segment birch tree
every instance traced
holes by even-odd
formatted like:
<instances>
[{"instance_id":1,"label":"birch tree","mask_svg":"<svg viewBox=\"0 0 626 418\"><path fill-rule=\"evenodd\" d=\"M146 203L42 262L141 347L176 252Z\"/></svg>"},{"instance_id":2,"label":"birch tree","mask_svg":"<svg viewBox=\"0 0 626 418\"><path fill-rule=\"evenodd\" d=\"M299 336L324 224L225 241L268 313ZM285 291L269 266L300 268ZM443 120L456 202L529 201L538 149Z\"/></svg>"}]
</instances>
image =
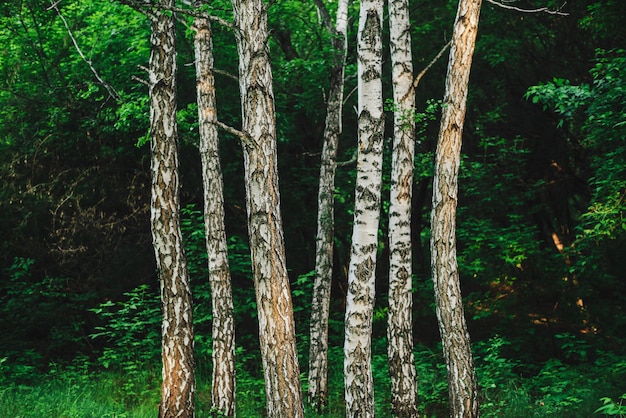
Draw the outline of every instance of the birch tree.
<instances>
[{"instance_id":1,"label":"birch tree","mask_svg":"<svg viewBox=\"0 0 626 418\"><path fill-rule=\"evenodd\" d=\"M162 391L158 417L193 417L195 384L194 367L194 347L192 299L179 219L179 186L176 105L176 68L175 17L156 8L151 15L151 51L149 65L151 164L151 231L159 276L163 318L162 323ZM173 6L173 0L161 0L161 6Z\"/></svg>"},{"instance_id":2,"label":"birch tree","mask_svg":"<svg viewBox=\"0 0 626 418\"><path fill-rule=\"evenodd\" d=\"M460 0L455 21L447 71L444 103L436 153L432 203L431 226L431 265L435 294L437 315L447 369L451 417L477 417L479 412L477 380L461 296L456 250L456 213L458 189L458 176L464 119L465 115L470 70L478 27L481 0Z\"/></svg>"},{"instance_id":3,"label":"birch tree","mask_svg":"<svg viewBox=\"0 0 626 418\"><path fill-rule=\"evenodd\" d=\"M390 262L389 278L388 341L388 361L391 380L392 406L391 414L401 417L417 417L417 379L414 361L412 327L412 256L411 233L411 207L413 176L415 122L413 115L415 100L408 0L390 0L388 1L394 109L394 129L389 216L389 240Z\"/></svg>"},{"instance_id":4,"label":"birch tree","mask_svg":"<svg viewBox=\"0 0 626 418\"><path fill-rule=\"evenodd\" d=\"M308 398L315 409L322 410L326 408L328 400L328 326L333 264L334 216L334 203L336 160L338 140L342 130L342 117L345 63L347 48L347 22L348 0L339 0L335 27L333 28L328 11L321 0L316 0L317 7L323 17L323 21L332 38L333 53L327 109L320 169L320 177L318 193L318 208L316 246L316 271L311 308L309 369L308 382Z\"/></svg>"},{"instance_id":5,"label":"birch tree","mask_svg":"<svg viewBox=\"0 0 626 418\"><path fill-rule=\"evenodd\" d=\"M195 32L194 43L200 142L199 147L202 165L204 206L204 221L213 317L212 328L212 410L223 416L235 416L235 335L230 270L228 261L227 244L224 221L223 182L220 163L214 78L211 27L209 20L205 18L195 17L193 25Z\"/></svg>"},{"instance_id":6,"label":"birch tree","mask_svg":"<svg viewBox=\"0 0 626 418\"><path fill-rule=\"evenodd\" d=\"M295 328L290 287L286 266L277 168L275 112L271 70L268 47L267 10L262 0L233 0L235 30L239 60L239 79L243 119L242 131L248 224L258 314L260 346L264 371L268 417L300 417L304 416L295 335Z\"/></svg>"},{"instance_id":7,"label":"birch tree","mask_svg":"<svg viewBox=\"0 0 626 418\"><path fill-rule=\"evenodd\" d=\"M344 369L346 412L347 417L373 417L375 412L371 360L371 341L372 319L375 297L375 272L380 212L382 173L382 151L384 128L384 121L381 73L383 0L363 0L360 5L357 52L358 58L358 147L354 218L351 252L348 275L348 289L346 302L344 356Z\"/></svg>"}]
</instances>

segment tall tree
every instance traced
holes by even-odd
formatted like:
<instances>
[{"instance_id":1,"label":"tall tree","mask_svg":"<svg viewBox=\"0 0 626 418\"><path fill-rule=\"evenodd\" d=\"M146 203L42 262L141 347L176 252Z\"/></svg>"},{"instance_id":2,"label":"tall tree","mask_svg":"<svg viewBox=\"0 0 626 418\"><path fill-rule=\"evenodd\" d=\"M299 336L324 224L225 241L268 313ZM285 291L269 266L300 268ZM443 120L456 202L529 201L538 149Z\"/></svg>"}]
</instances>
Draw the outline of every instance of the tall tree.
<instances>
[{"instance_id":1,"label":"tall tree","mask_svg":"<svg viewBox=\"0 0 626 418\"><path fill-rule=\"evenodd\" d=\"M235 29L239 61L239 79L243 121L242 132L249 236L258 313L260 346L264 370L268 417L302 417L304 413L295 335L295 327L290 287L286 264L279 191L276 148L276 125L272 76L268 47L267 10L262 0L233 0Z\"/></svg>"},{"instance_id":2,"label":"tall tree","mask_svg":"<svg viewBox=\"0 0 626 418\"><path fill-rule=\"evenodd\" d=\"M478 394L477 379L471 351L469 333L467 329L462 301L456 252L456 213L458 189L458 177L464 120L466 111L466 103L471 65L478 27L481 0L460 0L455 21L447 71L444 104L435 159L431 222L431 266L435 292L436 310L447 369L451 417L478 417Z\"/></svg>"},{"instance_id":3,"label":"tall tree","mask_svg":"<svg viewBox=\"0 0 626 418\"><path fill-rule=\"evenodd\" d=\"M224 218L223 182L219 154L219 148L213 62L211 26L207 18L195 17L193 25L195 31L194 42L200 141L199 146L202 165L204 205L204 220L213 316L212 327L212 409L222 416L235 416L235 336L231 282Z\"/></svg>"},{"instance_id":4,"label":"tall tree","mask_svg":"<svg viewBox=\"0 0 626 418\"><path fill-rule=\"evenodd\" d=\"M194 417L194 394L195 390L193 317L192 300L180 226L179 178L178 167L176 103L176 53L175 16L156 8L151 15L151 51L149 64L150 104L151 170L152 175L151 192L151 223L154 249L159 273L163 316L162 323L162 343L163 377L161 401L159 412L159 417ZM161 0L161 6L174 6L174 0Z\"/></svg>"},{"instance_id":5,"label":"tall tree","mask_svg":"<svg viewBox=\"0 0 626 418\"><path fill-rule=\"evenodd\" d=\"M344 370L346 409L347 417L373 417L375 412L371 360L371 342L372 320L375 297L375 271L378 242L378 230L380 214L382 174L384 121L381 72L382 66L382 38L383 0L364 0L360 6L357 50L358 60L358 149L353 232L348 277L348 289L346 301L344 355Z\"/></svg>"},{"instance_id":6,"label":"tall tree","mask_svg":"<svg viewBox=\"0 0 626 418\"><path fill-rule=\"evenodd\" d=\"M417 417L417 379L414 361L412 327L412 256L411 233L411 207L413 178L415 123L413 112L415 104L409 11L408 0L389 0L389 19L394 109L394 129L389 216L389 243L390 261L389 282L388 339L388 358L392 398L392 414L401 417Z\"/></svg>"},{"instance_id":7,"label":"tall tree","mask_svg":"<svg viewBox=\"0 0 626 418\"><path fill-rule=\"evenodd\" d=\"M333 59L331 71L320 171L318 195L318 208L316 246L316 271L311 309L309 370L308 381L308 399L315 408L322 411L327 405L328 397L328 326L333 264L335 174L338 140L342 130L342 117L345 63L347 50L347 16L349 0L339 0L335 27L332 26L328 12L321 0L316 0L317 7L323 17L324 24L331 35L333 50Z\"/></svg>"}]
</instances>

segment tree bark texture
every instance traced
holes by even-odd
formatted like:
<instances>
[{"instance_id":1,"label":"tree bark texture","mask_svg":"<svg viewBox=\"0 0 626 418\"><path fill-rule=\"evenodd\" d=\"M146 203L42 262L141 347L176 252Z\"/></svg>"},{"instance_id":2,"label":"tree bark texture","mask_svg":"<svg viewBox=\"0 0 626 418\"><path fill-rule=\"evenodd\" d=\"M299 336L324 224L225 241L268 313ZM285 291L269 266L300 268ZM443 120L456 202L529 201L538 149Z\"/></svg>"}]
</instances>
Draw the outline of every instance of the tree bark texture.
<instances>
[{"instance_id":1,"label":"tree bark texture","mask_svg":"<svg viewBox=\"0 0 626 418\"><path fill-rule=\"evenodd\" d=\"M461 296L456 250L456 214L458 187L458 176L463 128L470 71L480 12L481 0L460 0L455 21L446 80L446 91L436 154L431 221L431 265L434 284L437 314L447 368L451 417L477 417L479 413L477 381Z\"/></svg>"},{"instance_id":2,"label":"tree bark texture","mask_svg":"<svg viewBox=\"0 0 626 418\"><path fill-rule=\"evenodd\" d=\"M194 23L195 36L194 41L200 140L199 147L202 165L204 202L204 220L213 316L212 329L212 410L222 416L235 417L235 336L231 282L224 219L223 181L220 162L214 78L211 27L207 18L195 18Z\"/></svg>"},{"instance_id":3,"label":"tree bark texture","mask_svg":"<svg viewBox=\"0 0 626 418\"><path fill-rule=\"evenodd\" d=\"M150 92L151 175L151 226L153 242L160 282L162 306L162 376L163 380L159 416L163 418L176 417L193 417L195 384L194 367L194 348L192 300L179 220L179 179L177 146L175 21L173 15L156 10L151 20ZM173 1L167 0L161 4L173 6Z\"/></svg>"},{"instance_id":4,"label":"tree bark texture","mask_svg":"<svg viewBox=\"0 0 626 418\"><path fill-rule=\"evenodd\" d=\"M375 271L378 242L378 230L380 215L382 172L382 152L384 127L383 101L381 75L382 33L383 4L382 0L366 0L361 2L360 9L357 51L358 59L358 149L354 220L351 253L348 275L348 287L345 319L344 370L346 408L346 417L371 417L375 415L373 386L371 364L371 341L372 319L375 297Z\"/></svg>"},{"instance_id":5,"label":"tree bark texture","mask_svg":"<svg viewBox=\"0 0 626 418\"><path fill-rule=\"evenodd\" d=\"M274 97L268 46L267 9L261 0L233 0L236 38L239 56L239 76L243 118L243 134L248 138L243 143L248 223L253 271L258 312L260 345L264 370L268 416L284 418L300 417L304 416L295 334L295 328L290 288L286 265L279 192L276 149L276 137Z\"/></svg>"},{"instance_id":6,"label":"tree bark texture","mask_svg":"<svg viewBox=\"0 0 626 418\"><path fill-rule=\"evenodd\" d=\"M412 315L412 256L411 233L411 203L413 178L415 121L414 116L415 96L413 86L413 68L412 64L409 7L407 0L388 0L392 74L393 96L395 106L389 217L389 239L390 261L389 281L388 338L388 360L391 382L392 404L391 412L396 417L417 417L417 380L413 354Z\"/></svg>"},{"instance_id":7,"label":"tree bark texture","mask_svg":"<svg viewBox=\"0 0 626 418\"><path fill-rule=\"evenodd\" d=\"M347 48L347 18L348 0L339 0L335 28L331 33L335 57L331 71L330 86L322 152L318 196L318 210L316 244L316 271L311 308L309 369L308 382L308 400L318 412L326 408L328 400L328 326L333 265L334 215L334 202L336 162L338 139L342 129L342 117L344 82L344 71Z\"/></svg>"}]
</instances>

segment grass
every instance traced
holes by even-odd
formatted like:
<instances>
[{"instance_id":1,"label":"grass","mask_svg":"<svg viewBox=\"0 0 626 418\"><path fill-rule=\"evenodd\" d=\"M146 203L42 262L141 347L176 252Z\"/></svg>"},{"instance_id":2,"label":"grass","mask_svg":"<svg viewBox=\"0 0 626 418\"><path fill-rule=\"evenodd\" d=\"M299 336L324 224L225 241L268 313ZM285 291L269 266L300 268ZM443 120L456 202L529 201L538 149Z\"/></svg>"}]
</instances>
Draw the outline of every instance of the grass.
<instances>
[{"instance_id":1,"label":"grass","mask_svg":"<svg viewBox=\"0 0 626 418\"><path fill-rule=\"evenodd\" d=\"M486 418L563 417L601 417L607 415L593 414L602 404L601 398L610 397L616 399L626 391L626 360L611 354L603 354L595 360L568 366L557 359L546 362L540 370L524 377L518 373L521 366L500 356L499 351L502 341L494 340L481 349L476 361L482 392L481 416ZM27 384L11 381L5 376L0 387L0 417L23 418L151 418L157 416L159 396L159 371L140 367L141 372L130 374L105 370L93 371L59 368L37 380L31 378ZM447 417L447 398L444 367L441 363L439 354L423 347L417 347L416 354L417 369L420 376L420 409L423 417ZM264 416L264 380L245 371L238 371L237 394L237 412L240 417L251 418ZM341 349L331 349L329 390L329 408L325 416L307 411L307 417L344 417ZM372 359L374 374L377 417L389 417L389 380L384 354L375 354ZM196 417L210 417L210 381L208 371L199 371L198 378Z\"/></svg>"}]
</instances>

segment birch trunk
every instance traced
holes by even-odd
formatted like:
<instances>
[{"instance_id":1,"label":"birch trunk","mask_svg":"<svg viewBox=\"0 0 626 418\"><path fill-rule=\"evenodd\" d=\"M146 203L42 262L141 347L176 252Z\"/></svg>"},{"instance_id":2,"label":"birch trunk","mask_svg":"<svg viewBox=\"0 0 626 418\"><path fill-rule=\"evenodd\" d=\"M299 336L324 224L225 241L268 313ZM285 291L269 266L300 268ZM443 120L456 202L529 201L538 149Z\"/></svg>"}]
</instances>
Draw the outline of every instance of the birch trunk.
<instances>
[{"instance_id":1,"label":"birch trunk","mask_svg":"<svg viewBox=\"0 0 626 418\"><path fill-rule=\"evenodd\" d=\"M388 339L388 361L391 380L392 405L391 412L396 417L417 417L417 380L413 354L412 315L412 257L411 234L411 206L414 158L414 141L415 125L414 116L415 96L413 86L413 73L408 0L388 0L393 94L395 107L389 218L389 239L390 261L389 282Z\"/></svg>"},{"instance_id":2,"label":"birch trunk","mask_svg":"<svg viewBox=\"0 0 626 418\"><path fill-rule=\"evenodd\" d=\"M342 129L342 116L344 81L344 71L347 48L347 18L348 0L339 0L335 28L331 32L334 51L334 62L332 67L320 171L320 180L318 194L318 210L316 244L316 271L311 309L309 370L308 381L308 398L314 408L319 411L324 410L328 402L328 326L333 263L334 217L334 187L338 139Z\"/></svg>"},{"instance_id":3,"label":"birch trunk","mask_svg":"<svg viewBox=\"0 0 626 418\"><path fill-rule=\"evenodd\" d=\"M162 322L162 390L159 411L159 417L193 417L195 384L194 371L194 348L192 300L179 220L179 184L177 142L176 97L176 58L174 17L170 14L156 10L151 20L150 97L151 175L151 228L160 284L163 317ZM161 4L173 7L173 0L165 0Z\"/></svg>"},{"instance_id":4,"label":"birch trunk","mask_svg":"<svg viewBox=\"0 0 626 418\"><path fill-rule=\"evenodd\" d=\"M278 182L274 98L268 47L267 10L262 0L233 0L237 44L239 56L239 76L243 118L243 133L247 139L243 142L249 236L258 313L260 345L264 370L268 417L292 418L304 416L298 359L295 338L295 329L289 280L287 275Z\"/></svg>"},{"instance_id":5,"label":"birch trunk","mask_svg":"<svg viewBox=\"0 0 626 418\"><path fill-rule=\"evenodd\" d=\"M460 0L455 21L446 80L446 91L436 154L431 221L431 264L434 283L437 315L447 369L451 417L477 417L479 413L477 381L462 302L456 253L456 215L458 184L458 174L469 77L479 19L481 0Z\"/></svg>"},{"instance_id":6,"label":"birch trunk","mask_svg":"<svg viewBox=\"0 0 626 418\"><path fill-rule=\"evenodd\" d=\"M211 29L208 19L197 17L194 21L195 36L194 41L200 140L199 147L202 165L204 202L204 220L213 316L212 331L212 410L222 416L235 417L235 337L231 281L227 250L227 242L224 223L223 182L219 156L219 148L213 64Z\"/></svg>"},{"instance_id":7,"label":"birch trunk","mask_svg":"<svg viewBox=\"0 0 626 418\"><path fill-rule=\"evenodd\" d=\"M344 369L346 408L346 417L371 417L375 415L373 386L371 364L371 341L372 319L375 296L375 271L378 242L378 230L380 214L382 171L382 151L384 128L383 99L381 78L382 44L381 38L383 5L382 0L363 0L360 7L357 54L358 58L358 151L353 234L349 270L345 320Z\"/></svg>"}]
</instances>

